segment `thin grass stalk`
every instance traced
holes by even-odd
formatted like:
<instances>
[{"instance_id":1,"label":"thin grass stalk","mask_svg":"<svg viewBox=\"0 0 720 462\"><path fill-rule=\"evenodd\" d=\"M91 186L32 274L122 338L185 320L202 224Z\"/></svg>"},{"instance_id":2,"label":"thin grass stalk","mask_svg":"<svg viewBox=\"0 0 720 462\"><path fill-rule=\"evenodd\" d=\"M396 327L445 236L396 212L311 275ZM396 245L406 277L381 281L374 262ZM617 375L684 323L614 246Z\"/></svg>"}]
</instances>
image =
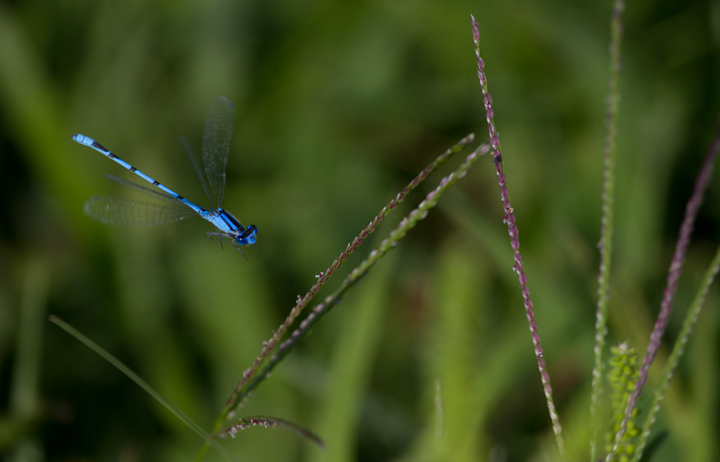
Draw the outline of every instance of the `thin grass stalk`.
<instances>
[{"instance_id":1,"label":"thin grass stalk","mask_svg":"<svg viewBox=\"0 0 720 462\"><path fill-rule=\"evenodd\" d=\"M414 189L441 165L447 161L454 154L460 151L468 144L474 140L474 134L470 134L462 139L440 156L407 185L371 222L345 249L325 273L321 274L316 283L304 297L298 297L298 302L270 340L263 342L263 348L261 354L253 362L250 368L243 373L243 379L239 382L213 426L212 434L221 434L226 419L233 417L237 407L241 406L253 390L267 377L269 372L289 350L287 347L281 355L276 354L258 377L248 385L263 361L277 344L284 333L299 315L302 310L320 289L325 282L362 243L394 208L405 199L408 193ZM209 448L206 443L200 450L195 460L200 461Z\"/></svg>"},{"instance_id":2,"label":"thin grass stalk","mask_svg":"<svg viewBox=\"0 0 720 462\"><path fill-rule=\"evenodd\" d=\"M229 435L233 438L239 431L247 429L251 427L260 426L266 428L271 428L280 427L289 430L298 435L311 441L323 450L325 447L325 443L320 437L306 429L286 420L273 417L260 416L244 417L238 420L226 429L227 430L218 434L222 439Z\"/></svg>"},{"instance_id":3,"label":"thin grass stalk","mask_svg":"<svg viewBox=\"0 0 720 462\"><path fill-rule=\"evenodd\" d=\"M647 442L666 391L686 346L693 328L704 305L710 287L720 270L720 248L718 248L714 258L704 277L703 283L686 317L680 334L661 376L651 407L644 422L642 430L632 462L639 462Z\"/></svg>"},{"instance_id":4,"label":"thin grass stalk","mask_svg":"<svg viewBox=\"0 0 720 462\"><path fill-rule=\"evenodd\" d=\"M209 434L204 431L199 425L152 387L143 379L124 364L96 343L64 321L56 316L50 315L49 320L53 323L70 334L115 367L145 391L189 428L205 440L204 448L207 448L209 444L229 460L236 461L236 459Z\"/></svg>"},{"instance_id":5,"label":"thin grass stalk","mask_svg":"<svg viewBox=\"0 0 720 462\"><path fill-rule=\"evenodd\" d=\"M438 187L426 197L422 203L405 218L401 222L379 246L371 252L367 259L365 260L349 274L338 289L321 303L317 305L300 325L279 348L275 354L263 369L251 383L242 390L238 398L243 401L263 380L267 378L274 368L307 333L331 308L340 302L343 294L352 286L365 276L371 267L375 264L389 251L394 248L407 232L416 226L418 222L426 217L429 210L436 205L441 195L460 178L462 178L479 157L488 152L490 148L487 144L483 144L471 153L456 171L442 179Z\"/></svg>"},{"instance_id":6,"label":"thin grass stalk","mask_svg":"<svg viewBox=\"0 0 720 462\"><path fill-rule=\"evenodd\" d=\"M262 351L252 364L243 374L242 380L238 383L215 424L215 432L228 415L239 402L237 398L239 392L251 379L263 361L275 347L285 333L307 305L319 291L325 283L343 263L363 242L395 207L404 200L408 193L413 190L441 165L445 163L452 155L460 151L468 144L474 140L474 134L469 134L447 150L421 172L399 193L380 212L367 227L363 229L337 258L333 262L327 270L319 275L317 281L303 297L298 296L297 302L284 321L269 340L263 343Z\"/></svg>"},{"instance_id":7,"label":"thin grass stalk","mask_svg":"<svg viewBox=\"0 0 720 462\"><path fill-rule=\"evenodd\" d=\"M506 184L506 178L503 172L499 138L495 130L494 121L494 113L492 107L492 99L488 91L487 79L484 70L484 62L480 56L479 45L479 30L475 18L471 14L474 45L478 68L477 73L481 85L491 147L505 215L503 221L508 227L515 262L513 269L518 276L526 315L528 322L546 400L559 453L564 454L564 445L562 435L562 430L553 400L550 379L544 359L538 328L534 314L533 304L527 284L527 277L524 272L522 255L519 250L518 228L515 224L515 219Z\"/></svg>"},{"instance_id":8,"label":"thin grass stalk","mask_svg":"<svg viewBox=\"0 0 720 462\"><path fill-rule=\"evenodd\" d=\"M629 397L624 419L619 430L616 435L612 449L606 458L606 462L611 462L622 438L625 433L632 411L638 400L648 376L648 370L655 358L660 347L662 337L672 310L672 303L677 287L677 283L682 271L687 249L693 229L698 210L703 201L704 192L712 176L713 163L720 150L720 124L719 122L715 140L707 153L699 174L691 197L687 204L674 255L670 267L666 286L661 304L661 309L654 327L640 373L639 379L633 392Z\"/></svg>"},{"instance_id":9,"label":"thin grass stalk","mask_svg":"<svg viewBox=\"0 0 720 462\"><path fill-rule=\"evenodd\" d=\"M598 277L598 295L596 315L594 357L595 361L592 376L591 413L592 436L591 441L591 460L596 460L600 425L598 414L599 403L602 392L604 366L603 355L606 337L610 271L612 254L612 238L614 226L614 194L616 159L617 115L619 110L620 94L619 86L622 32L621 16L624 9L624 1L615 0L611 21L609 98L606 116L606 134L604 152L602 211L599 248L600 256L600 265Z\"/></svg>"}]
</instances>

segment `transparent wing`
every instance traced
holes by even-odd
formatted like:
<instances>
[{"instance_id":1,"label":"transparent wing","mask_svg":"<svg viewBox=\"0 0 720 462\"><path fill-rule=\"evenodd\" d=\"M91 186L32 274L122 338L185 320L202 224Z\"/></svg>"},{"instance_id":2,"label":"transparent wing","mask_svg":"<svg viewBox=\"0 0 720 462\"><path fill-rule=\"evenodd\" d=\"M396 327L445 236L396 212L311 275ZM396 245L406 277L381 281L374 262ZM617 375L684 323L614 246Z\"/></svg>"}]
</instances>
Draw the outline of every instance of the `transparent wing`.
<instances>
[{"instance_id":1,"label":"transparent wing","mask_svg":"<svg viewBox=\"0 0 720 462\"><path fill-rule=\"evenodd\" d=\"M86 215L104 224L118 226L149 226L175 222L189 217L198 216L196 212L187 207L176 207L124 199L115 197L96 196L86 201L83 208Z\"/></svg>"},{"instance_id":2,"label":"transparent wing","mask_svg":"<svg viewBox=\"0 0 720 462\"><path fill-rule=\"evenodd\" d=\"M189 144L184 138L180 138L180 140L183 145L186 152L197 175L201 182L207 197L212 208L216 208L209 192L209 186L205 174L202 170Z\"/></svg>"},{"instance_id":3,"label":"transparent wing","mask_svg":"<svg viewBox=\"0 0 720 462\"><path fill-rule=\"evenodd\" d=\"M225 172L228 158L235 116L234 106L230 100L222 96L213 103L207 117L203 137L203 160L206 172L210 185L217 195L217 207L221 208L224 195L226 176Z\"/></svg>"},{"instance_id":4,"label":"transparent wing","mask_svg":"<svg viewBox=\"0 0 720 462\"><path fill-rule=\"evenodd\" d=\"M127 180L109 174L105 174L105 177L122 185L146 195L166 202L185 207L182 202L167 194L154 190L148 188Z\"/></svg>"}]
</instances>

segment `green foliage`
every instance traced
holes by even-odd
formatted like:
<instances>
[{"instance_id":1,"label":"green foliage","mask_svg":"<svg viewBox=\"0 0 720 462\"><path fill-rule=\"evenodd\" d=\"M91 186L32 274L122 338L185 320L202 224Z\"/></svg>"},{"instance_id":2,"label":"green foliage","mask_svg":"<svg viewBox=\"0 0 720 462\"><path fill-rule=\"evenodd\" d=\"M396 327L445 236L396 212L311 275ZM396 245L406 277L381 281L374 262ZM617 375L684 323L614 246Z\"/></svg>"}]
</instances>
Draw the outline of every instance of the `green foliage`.
<instances>
[{"instance_id":1,"label":"green foliage","mask_svg":"<svg viewBox=\"0 0 720 462\"><path fill-rule=\"evenodd\" d=\"M0 5L0 331L0 453L58 460L189 460L204 442L121 374L55 326L37 313L56 314L110 352L207 431L245 370L294 305L349 242L408 181L440 153L471 131L484 143L485 124L469 22L471 12L480 23L481 43L528 279L570 460L586 460L598 257L604 106L607 89L610 2L470 2L466 0L369 2L123 2L23 0ZM351 460L420 460L452 454L475 460L553 460L554 443L515 275L492 163L482 158L385 260L300 342L248 401L243 415L279 416L323 436L329 452ZM642 348L655 318L678 225L717 110L717 13L705 1L628 2L621 85L613 268L608 311L608 331ZM114 229L93 222L82 213L82 203L96 193L132 197L101 175L128 173L68 138L75 131L87 134L189 198L201 201L203 194L176 138L183 135L197 150L207 109L219 94L235 101L238 115L229 164L225 206L244 223L259 225L258 242L242 256L209 242L203 222L148 229ZM713 460L717 442L718 334L711 323L706 334L689 341L690 362L681 362L654 427L669 434L652 461ZM311 444L291 432L249 428L221 444L242 461L320 459ZM717 242L718 213L704 206L678 294L677 310L688 306ZM384 238L460 160L438 172L381 225L377 235ZM375 245L361 247L317 297L321 302ZM673 317L665 337L672 340L680 327ZM30 413L17 413L21 403L37 403ZM710 289L707 307L717 306L717 291ZM8 390L22 382L16 405ZM211 450L205 460L221 460Z\"/></svg>"},{"instance_id":2,"label":"green foliage","mask_svg":"<svg viewBox=\"0 0 720 462\"><path fill-rule=\"evenodd\" d=\"M639 373L638 356L634 349L624 342L615 347L611 347L611 356L608 361L609 365L607 378L610 384L612 391L610 395L612 411L609 429L606 434L605 439L606 444L605 451L610 451L625 414L628 399L638 381ZM635 419L639 411L637 407L633 410L626 431L620 443L620 447L612 460L616 462L629 462L634 454L639 430L635 423Z\"/></svg>"}]
</instances>

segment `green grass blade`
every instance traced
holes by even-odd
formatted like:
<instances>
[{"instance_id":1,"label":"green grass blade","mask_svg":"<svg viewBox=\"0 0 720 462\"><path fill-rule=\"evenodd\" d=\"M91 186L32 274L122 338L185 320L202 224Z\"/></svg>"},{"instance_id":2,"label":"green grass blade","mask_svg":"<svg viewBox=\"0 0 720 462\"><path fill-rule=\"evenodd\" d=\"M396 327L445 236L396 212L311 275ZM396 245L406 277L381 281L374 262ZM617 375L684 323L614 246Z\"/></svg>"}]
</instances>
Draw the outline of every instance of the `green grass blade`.
<instances>
[{"instance_id":1,"label":"green grass blade","mask_svg":"<svg viewBox=\"0 0 720 462\"><path fill-rule=\"evenodd\" d=\"M221 453L225 457L230 460L237 461L234 457L188 416L178 409L140 377L108 352L84 335L54 315L50 315L49 320L83 343L114 366L149 394L192 430Z\"/></svg>"},{"instance_id":2,"label":"green grass blade","mask_svg":"<svg viewBox=\"0 0 720 462\"><path fill-rule=\"evenodd\" d=\"M616 0L613 9L611 24L610 65L610 85L606 121L605 151L604 156L601 229L600 248L600 268L598 280L595 341L591 401L591 417L593 428L593 435L590 442L591 460L596 460L600 443L599 439L601 425L599 414L600 399L603 392L604 362L603 356L605 348L610 284L610 272L612 256L612 238L614 229L615 175L617 148L617 126L620 98L619 80L621 68L622 25L621 16L624 7L623 0Z\"/></svg>"},{"instance_id":3,"label":"green grass blade","mask_svg":"<svg viewBox=\"0 0 720 462\"><path fill-rule=\"evenodd\" d=\"M674 346L670 357L664 369L657 388L654 394L653 401L644 423L633 461L639 462L650 435L667 388L682 356L695 324L702 309L710 287L714 281L720 269L720 249L719 247L706 273L701 286L697 293L692 305L685 318L682 329Z\"/></svg>"}]
</instances>

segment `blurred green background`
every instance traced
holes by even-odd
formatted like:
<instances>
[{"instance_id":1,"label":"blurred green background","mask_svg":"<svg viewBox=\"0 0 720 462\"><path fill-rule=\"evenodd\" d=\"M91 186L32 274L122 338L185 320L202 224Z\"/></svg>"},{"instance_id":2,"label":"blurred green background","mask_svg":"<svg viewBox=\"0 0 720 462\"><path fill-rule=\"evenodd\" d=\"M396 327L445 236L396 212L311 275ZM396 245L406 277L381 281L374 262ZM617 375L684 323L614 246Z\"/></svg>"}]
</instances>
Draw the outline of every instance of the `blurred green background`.
<instances>
[{"instance_id":1,"label":"blurred green background","mask_svg":"<svg viewBox=\"0 0 720 462\"><path fill-rule=\"evenodd\" d=\"M49 313L63 318L117 356L208 430L240 376L296 301L378 211L431 160L470 131L487 138L470 29L470 13L477 18L504 161L537 319L571 460L586 460L599 230L604 117L607 82L610 1L334 1L235 1L7 1L0 4L0 448L7 460L100 461L192 460L202 441L102 359L46 319ZM242 414L279 416L319 433L328 443L324 452L285 430L248 429L225 446L244 461L507 460L553 460L553 439L515 274L492 163L484 158L397 247L299 345L256 392ZM720 2L716 1L629 1L625 17L613 277L611 288L610 342L627 340L643 353L657 312L679 224L720 107ZM128 172L68 138L74 131L87 134L160 181L203 205L204 195L177 138L183 136L199 151L205 113L218 95L228 96L238 108L224 205L245 223L259 226L258 243L245 250L248 261L231 249L222 250L205 236L210 226L201 220L153 228L114 229L88 219L81 204L95 193L136 197L102 176L106 172L134 180ZM669 432L654 461L710 461L718 455L718 293L714 288L665 402L656 429ZM706 197L666 338L673 339L718 241L718 182L714 180ZM460 160L429 180L386 220L319 294L321 301ZM213 450L205 460L221 460Z\"/></svg>"}]
</instances>

